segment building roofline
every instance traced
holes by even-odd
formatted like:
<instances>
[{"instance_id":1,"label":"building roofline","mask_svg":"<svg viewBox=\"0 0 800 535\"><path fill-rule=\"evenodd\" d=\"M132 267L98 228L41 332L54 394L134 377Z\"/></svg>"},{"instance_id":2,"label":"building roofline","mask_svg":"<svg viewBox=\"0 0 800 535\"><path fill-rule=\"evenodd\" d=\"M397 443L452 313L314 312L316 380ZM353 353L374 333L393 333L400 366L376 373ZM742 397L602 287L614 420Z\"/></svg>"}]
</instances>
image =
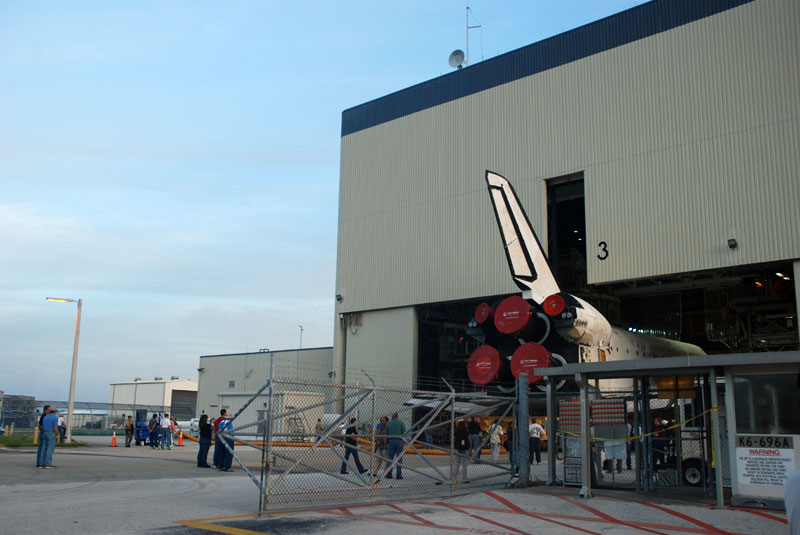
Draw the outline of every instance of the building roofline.
<instances>
[{"instance_id":1,"label":"building roofline","mask_svg":"<svg viewBox=\"0 0 800 535\"><path fill-rule=\"evenodd\" d=\"M658 34L749 3L755 0L654 0L649 2L495 57L412 86L343 111L341 137L436 106L542 72Z\"/></svg>"},{"instance_id":2,"label":"building roofline","mask_svg":"<svg viewBox=\"0 0 800 535\"><path fill-rule=\"evenodd\" d=\"M201 355L200 358L226 357L233 356L258 355L265 355L281 353L292 353L318 350L333 349L333 346L324 346L320 347L314 347L298 349L291 349L268 351L260 352L260 351L237 353L206 355Z\"/></svg>"}]
</instances>

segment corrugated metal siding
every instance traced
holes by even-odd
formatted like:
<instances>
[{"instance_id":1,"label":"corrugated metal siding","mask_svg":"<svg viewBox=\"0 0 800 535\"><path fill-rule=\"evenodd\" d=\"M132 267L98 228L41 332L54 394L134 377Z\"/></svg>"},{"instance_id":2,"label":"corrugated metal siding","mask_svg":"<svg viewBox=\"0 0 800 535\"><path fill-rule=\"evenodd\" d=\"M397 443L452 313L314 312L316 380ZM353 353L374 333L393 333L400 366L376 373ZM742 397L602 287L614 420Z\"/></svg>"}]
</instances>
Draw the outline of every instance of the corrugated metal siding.
<instances>
[{"instance_id":1,"label":"corrugated metal siding","mask_svg":"<svg viewBox=\"0 0 800 535\"><path fill-rule=\"evenodd\" d=\"M363 315L361 325L348 327L346 345L347 349L345 377L338 379L347 384L370 384L369 380L362 370L366 370L378 385L409 389L413 388L417 373L417 317L414 309L410 307L397 309L374 311Z\"/></svg>"},{"instance_id":2,"label":"corrugated metal siding","mask_svg":"<svg viewBox=\"0 0 800 535\"><path fill-rule=\"evenodd\" d=\"M213 414L218 414L218 393L255 392L265 383L269 376L270 358L275 358L274 371L275 378L298 378L304 381L330 381L328 374L333 370L333 347L328 347L294 350L201 356L199 367L204 369L198 374L197 415L204 411L212 415L211 408L216 407ZM230 380L234 380L236 385L232 388L228 387Z\"/></svg>"},{"instance_id":3,"label":"corrugated metal siding","mask_svg":"<svg viewBox=\"0 0 800 535\"><path fill-rule=\"evenodd\" d=\"M596 283L800 257L800 196L797 171L800 165L798 51L800 3L788 0L753 2L632 43L345 136L342 141L337 292L344 297L338 312L376 309L516 292L508 272L483 177L487 167L510 178L543 242L546 235L546 179L578 171L585 173L589 281ZM599 261L591 248L601 240L609 243L609 260ZM727 239L735 237L741 246L733 252L727 248Z\"/></svg>"},{"instance_id":4,"label":"corrugated metal siding","mask_svg":"<svg viewBox=\"0 0 800 535\"><path fill-rule=\"evenodd\" d=\"M343 136L482 91L542 72L658 34L744 4L753 0L655 0L578 28L471 66L352 108L343 112L342 131Z\"/></svg>"}]
</instances>

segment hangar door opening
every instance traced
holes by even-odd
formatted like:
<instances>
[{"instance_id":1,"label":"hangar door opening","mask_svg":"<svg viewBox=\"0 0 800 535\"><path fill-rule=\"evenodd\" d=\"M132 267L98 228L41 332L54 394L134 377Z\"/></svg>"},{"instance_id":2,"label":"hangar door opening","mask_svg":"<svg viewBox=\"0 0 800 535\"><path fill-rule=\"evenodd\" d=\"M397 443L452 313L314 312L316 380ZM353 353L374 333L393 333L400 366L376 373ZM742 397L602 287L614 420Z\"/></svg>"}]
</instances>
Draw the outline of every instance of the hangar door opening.
<instances>
[{"instance_id":1,"label":"hangar door opening","mask_svg":"<svg viewBox=\"0 0 800 535\"><path fill-rule=\"evenodd\" d=\"M578 173L547 180L547 209L548 219L547 248L548 260L562 290L577 294L584 293L587 288L586 237L586 227L584 197L584 182L582 173Z\"/></svg>"}]
</instances>

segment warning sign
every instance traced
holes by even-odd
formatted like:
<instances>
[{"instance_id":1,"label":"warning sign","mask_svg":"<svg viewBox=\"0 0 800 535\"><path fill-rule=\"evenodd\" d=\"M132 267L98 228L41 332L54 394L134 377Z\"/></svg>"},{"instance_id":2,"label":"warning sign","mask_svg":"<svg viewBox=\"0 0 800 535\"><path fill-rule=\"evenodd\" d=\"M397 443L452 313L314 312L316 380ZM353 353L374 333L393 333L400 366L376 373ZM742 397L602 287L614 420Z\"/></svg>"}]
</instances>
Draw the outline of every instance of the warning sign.
<instances>
[{"instance_id":1,"label":"warning sign","mask_svg":"<svg viewBox=\"0 0 800 535\"><path fill-rule=\"evenodd\" d=\"M754 485L783 487L789 474L795 469L795 449L748 447L736 447L738 480L741 485Z\"/></svg>"}]
</instances>

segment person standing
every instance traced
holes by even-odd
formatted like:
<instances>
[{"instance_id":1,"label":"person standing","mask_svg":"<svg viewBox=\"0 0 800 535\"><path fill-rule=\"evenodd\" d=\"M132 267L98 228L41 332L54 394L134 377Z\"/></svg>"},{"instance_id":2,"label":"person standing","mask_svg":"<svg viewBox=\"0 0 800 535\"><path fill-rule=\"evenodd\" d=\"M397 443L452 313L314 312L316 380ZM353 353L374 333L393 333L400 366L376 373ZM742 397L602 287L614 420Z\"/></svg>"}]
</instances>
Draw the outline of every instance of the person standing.
<instances>
[{"instance_id":1,"label":"person standing","mask_svg":"<svg viewBox=\"0 0 800 535\"><path fill-rule=\"evenodd\" d=\"M321 419L318 419L315 425L315 432L317 436L317 440L321 440L323 432L324 431L324 427Z\"/></svg>"},{"instance_id":2,"label":"person standing","mask_svg":"<svg viewBox=\"0 0 800 535\"><path fill-rule=\"evenodd\" d=\"M171 448L171 432L170 434L171 421L168 414L164 412L164 415L160 422L161 438L161 450L165 449L170 450Z\"/></svg>"},{"instance_id":3,"label":"person standing","mask_svg":"<svg viewBox=\"0 0 800 535\"><path fill-rule=\"evenodd\" d=\"M362 465L359 458L356 438L355 438L358 432L357 425L357 418L353 417L350 421L350 426L346 429L345 436L345 444L346 452L340 468L340 474L347 474L347 461L351 455L352 456L360 475L367 471Z\"/></svg>"},{"instance_id":4,"label":"person standing","mask_svg":"<svg viewBox=\"0 0 800 535\"><path fill-rule=\"evenodd\" d=\"M375 444L377 461L374 461L375 465L373 467L373 476L377 477L381 469L384 464L388 465L387 459L388 455L388 440L385 434L385 428L389 421L387 417L384 416L380 418L379 422L376 426L375 433Z\"/></svg>"},{"instance_id":5,"label":"person standing","mask_svg":"<svg viewBox=\"0 0 800 535\"><path fill-rule=\"evenodd\" d=\"M502 440L502 436L504 432L499 419L495 423L491 425L488 431L491 449L492 462L497 463L499 459L499 451Z\"/></svg>"},{"instance_id":6,"label":"person standing","mask_svg":"<svg viewBox=\"0 0 800 535\"><path fill-rule=\"evenodd\" d=\"M211 442L212 426L208 422L208 414L204 414L200 416L199 425L199 448L197 456L197 466L200 467L211 467L207 462L207 457Z\"/></svg>"},{"instance_id":7,"label":"person standing","mask_svg":"<svg viewBox=\"0 0 800 535\"><path fill-rule=\"evenodd\" d=\"M468 482L467 477L467 471L469 460L470 441L467 426L463 420L456 423L454 434L454 447L456 451L454 470L454 481Z\"/></svg>"},{"instance_id":8,"label":"person standing","mask_svg":"<svg viewBox=\"0 0 800 535\"><path fill-rule=\"evenodd\" d=\"M41 457L38 463L43 469L52 469L56 467L52 464L52 459L56 442L56 438L59 432L58 427L58 419L55 408L50 408L50 412L43 417L42 424L43 431L42 434L42 440L43 444Z\"/></svg>"},{"instance_id":9,"label":"person standing","mask_svg":"<svg viewBox=\"0 0 800 535\"><path fill-rule=\"evenodd\" d=\"M477 462L480 457L481 451L481 429L480 422L477 416L473 416L467 425L468 432L470 443L470 454L473 458L473 462Z\"/></svg>"},{"instance_id":10,"label":"person standing","mask_svg":"<svg viewBox=\"0 0 800 535\"><path fill-rule=\"evenodd\" d=\"M218 433L220 425L225 419L226 409L220 409L220 416L214 420L213 430L214 432L215 445L212 463L213 468L221 469L225 454L225 449L219 436Z\"/></svg>"},{"instance_id":11,"label":"person standing","mask_svg":"<svg viewBox=\"0 0 800 535\"><path fill-rule=\"evenodd\" d=\"M509 463L513 470L516 476L518 472L518 462L516 454L514 439L514 426L511 424L507 430L507 438L505 444L509 457Z\"/></svg>"},{"instance_id":12,"label":"person standing","mask_svg":"<svg viewBox=\"0 0 800 535\"><path fill-rule=\"evenodd\" d=\"M65 441L66 431L66 421L64 415L59 413L58 418L59 441L62 443Z\"/></svg>"},{"instance_id":13,"label":"person standing","mask_svg":"<svg viewBox=\"0 0 800 535\"><path fill-rule=\"evenodd\" d=\"M172 443L176 443L175 441L180 434L181 430L180 424L177 421L176 417L172 416L170 420L170 434Z\"/></svg>"},{"instance_id":14,"label":"person standing","mask_svg":"<svg viewBox=\"0 0 800 535\"><path fill-rule=\"evenodd\" d=\"M222 436L219 435L224 432L228 432L234 429L232 422L233 421L226 416L219 425L218 437L220 442L224 441L222 458L221 463L221 467L217 467L222 471L229 472L233 471L231 467L232 467L234 444L233 439Z\"/></svg>"},{"instance_id":15,"label":"person standing","mask_svg":"<svg viewBox=\"0 0 800 535\"><path fill-rule=\"evenodd\" d=\"M399 419L398 413L394 413L391 419L386 426L385 433L388 439L388 443L387 447L388 451L389 466L390 468L385 477L392 480L392 474L391 467L394 458L397 456L396 479L403 479L402 474L402 465L404 445L404 441L403 436L406 432L406 427L404 422Z\"/></svg>"},{"instance_id":16,"label":"person standing","mask_svg":"<svg viewBox=\"0 0 800 535\"><path fill-rule=\"evenodd\" d=\"M544 428L534 420L528 427L529 435L529 455L528 464L533 464L534 456L538 465L541 463L541 440L545 433Z\"/></svg>"},{"instance_id":17,"label":"person standing","mask_svg":"<svg viewBox=\"0 0 800 535\"><path fill-rule=\"evenodd\" d=\"M43 443L42 437L43 429L43 420L45 416L49 413L50 405L44 405L42 412L40 416L37 424L38 430L38 444L36 458L36 466L37 468L41 467L40 461L42 457Z\"/></svg>"},{"instance_id":18,"label":"person standing","mask_svg":"<svg viewBox=\"0 0 800 535\"><path fill-rule=\"evenodd\" d=\"M427 445L433 445L433 437L432 430L429 426L424 429L424 443Z\"/></svg>"},{"instance_id":19,"label":"person standing","mask_svg":"<svg viewBox=\"0 0 800 535\"><path fill-rule=\"evenodd\" d=\"M125 447L130 447L134 436L134 430L135 430L133 418L130 414L124 424L125 436Z\"/></svg>"},{"instance_id":20,"label":"person standing","mask_svg":"<svg viewBox=\"0 0 800 535\"><path fill-rule=\"evenodd\" d=\"M158 417L156 413L154 413L152 418L148 424L148 428L150 441L150 445L151 449L156 449L158 446L158 440L159 422Z\"/></svg>"}]
</instances>

